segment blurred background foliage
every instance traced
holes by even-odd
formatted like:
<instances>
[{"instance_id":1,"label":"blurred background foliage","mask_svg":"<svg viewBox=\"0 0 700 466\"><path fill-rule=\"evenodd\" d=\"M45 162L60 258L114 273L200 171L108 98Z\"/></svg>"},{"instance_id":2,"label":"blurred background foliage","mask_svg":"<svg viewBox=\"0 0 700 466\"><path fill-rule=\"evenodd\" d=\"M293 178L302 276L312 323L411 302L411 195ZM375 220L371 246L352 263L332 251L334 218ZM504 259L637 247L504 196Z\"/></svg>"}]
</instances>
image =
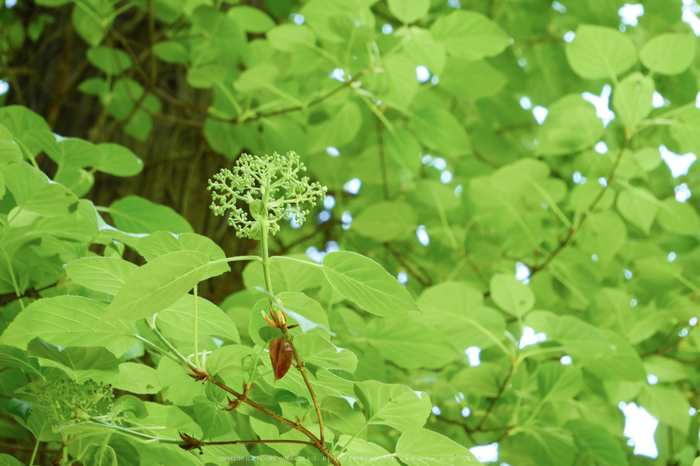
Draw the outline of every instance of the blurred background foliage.
<instances>
[{"instance_id":1,"label":"blurred background foliage","mask_svg":"<svg viewBox=\"0 0 700 466\"><path fill-rule=\"evenodd\" d=\"M346 308L329 314L340 344L360 349L359 377L399 382L429 393L435 406L428 426L469 448L490 444L483 457L514 465L647 464L690 465L697 454L700 335L692 330L697 326L700 261L698 204L700 131L697 3L691 0L647 0L635 5L616 0L308 0L6 0L0 11L0 121L48 176L98 206L112 224L127 233L194 232L210 237L230 255L254 253L258 243L236 238L224 221L210 214L206 179L242 154L296 151L330 195L303 226L283 229L270 246L274 254L305 254L315 260L336 249L358 251L378 261L416 296L426 315L413 317L416 323L386 323ZM203 283L201 295L226 309L244 307L246 278L241 265L233 264L235 273ZM101 254L111 248L140 264L141 258L127 247L104 244L93 249ZM631 440L625 417L630 424L652 426L644 440ZM27 278L22 290L32 297L42 281ZM0 203L0 212L7 215L14 203L9 194ZM282 291L299 291L298 275Z\"/></svg>"}]
</instances>

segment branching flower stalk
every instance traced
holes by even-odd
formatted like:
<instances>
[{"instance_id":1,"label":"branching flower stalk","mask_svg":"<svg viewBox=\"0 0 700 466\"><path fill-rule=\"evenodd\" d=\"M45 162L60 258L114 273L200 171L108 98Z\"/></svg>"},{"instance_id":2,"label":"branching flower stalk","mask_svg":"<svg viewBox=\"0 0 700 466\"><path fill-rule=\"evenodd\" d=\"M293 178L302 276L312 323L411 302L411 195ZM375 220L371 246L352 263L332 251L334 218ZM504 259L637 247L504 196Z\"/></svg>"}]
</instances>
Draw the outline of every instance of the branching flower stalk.
<instances>
[{"instance_id":1,"label":"branching flower stalk","mask_svg":"<svg viewBox=\"0 0 700 466\"><path fill-rule=\"evenodd\" d=\"M303 208L303 203L313 206L326 195L327 188L300 176L306 169L297 153L289 152L284 156L277 154L260 157L243 154L231 170L223 169L210 180L208 190L212 192L211 210L217 215L228 215L228 224L236 229L237 236L261 240L263 274L270 305L272 320L266 318L267 322L282 331L283 341L276 341L275 348L291 348L295 363L310 393L319 422L320 439L299 423L291 421L272 412L248 399L247 394L252 387L244 387L244 393L238 393L208 374L201 373L202 380L207 380L237 397L232 403L246 403L305 434L312 440L312 444L334 465L341 465L325 444L324 428L319 404L309 379L305 365L299 356L293 342L282 305L274 296L271 278L268 239L279 231L281 219L293 217L299 225L304 222L309 211ZM199 448L207 445L190 438L188 448ZM247 203L248 213L242 206Z\"/></svg>"}]
</instances>

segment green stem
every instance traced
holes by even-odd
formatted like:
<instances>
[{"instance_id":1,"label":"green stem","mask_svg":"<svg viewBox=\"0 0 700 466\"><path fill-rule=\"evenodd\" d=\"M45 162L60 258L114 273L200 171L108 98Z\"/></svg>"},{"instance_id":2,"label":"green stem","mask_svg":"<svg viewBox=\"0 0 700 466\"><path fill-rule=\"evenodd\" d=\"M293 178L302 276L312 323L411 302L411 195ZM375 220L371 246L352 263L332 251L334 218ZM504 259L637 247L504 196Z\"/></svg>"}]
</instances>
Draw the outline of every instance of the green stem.
<instances>
[{"instance_id":1,"label":"green stem","mask_svg":"<svg viewBox=\"0 0 700 466\"><path fill-rule=\"evenodd\" d=\"M39 439L37 437L35 445L29 464L31 466L33 466L35 461L40 443Z\"/></svg>"},{"instance_id":2,"label":"green stem","mask_svg":"<svg viewBox=\"0 0 700 466\"><path fill-rule=\"evenodd\" d=\"M148 324L151 329L158 337L179 360L185 364L190 367L194 367L192 363L186 358L160 333L155 324L156 315L154 315L152 321L149 317L146 320Z\"/></svg>"},{"instance_id":3,"label":"green stem","mask_svg":"<svg viewBox=\"0 0 700 466\"><path fill-rule=\"evenodd\" d=\"M195 365L198 370L202 370L202 368L199 360L198 345L198 286L196 283L193 289L194 297L194 343L195 361Z\"/></svg>"},{"instance_id":4,"label":"green stem","mask_svg":"<svg viewBox=\"0 0 700 466\"><path fill-rule=\"evenodd\" d=\"M159 347L145 338L139 335L134 336L140 341L156 351L162 356L165 356L178 363L180 362L180 360L168 352L163 351L163 349Z\"/></svg>"}]
</instances>

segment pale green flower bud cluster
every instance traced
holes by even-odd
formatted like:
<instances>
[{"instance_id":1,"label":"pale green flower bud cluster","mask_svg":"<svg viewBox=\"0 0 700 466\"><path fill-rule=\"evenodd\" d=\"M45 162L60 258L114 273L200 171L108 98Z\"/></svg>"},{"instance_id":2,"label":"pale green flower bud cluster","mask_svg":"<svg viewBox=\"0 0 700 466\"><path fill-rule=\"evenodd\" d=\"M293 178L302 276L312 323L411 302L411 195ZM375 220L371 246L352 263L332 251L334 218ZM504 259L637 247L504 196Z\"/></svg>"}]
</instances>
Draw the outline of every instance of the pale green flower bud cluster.
<instances>
[{"instance_id":1,"label":"pale green flower bud cluster","mask_svg":"<svg viewBox=\"0 0 700 466\"><path fill-rule=\"evenodd\" d=\"M301 163L299 155L294 152L289 152L285 155L274 154L263 157L245 154L241 155L232 169L223 169L210 180L208 190L212 192L213 201L210 207L215 214L223 216L229 210L228 224L236 229L237 237L258 238L260 234L260 227L263 222L268 225L269 232L273 234L279 231L279 219L292 215L299 224L304 222L310 210L302 208L302 204L308 203L312 206L316 206L316 201L324 199L327 188L322 186L317 182L311 183L308 177L300 177L300 173L306 171L306 167ZM248 204L250 215L236 204L239 200Z\"/></svg>"}]
</instances>

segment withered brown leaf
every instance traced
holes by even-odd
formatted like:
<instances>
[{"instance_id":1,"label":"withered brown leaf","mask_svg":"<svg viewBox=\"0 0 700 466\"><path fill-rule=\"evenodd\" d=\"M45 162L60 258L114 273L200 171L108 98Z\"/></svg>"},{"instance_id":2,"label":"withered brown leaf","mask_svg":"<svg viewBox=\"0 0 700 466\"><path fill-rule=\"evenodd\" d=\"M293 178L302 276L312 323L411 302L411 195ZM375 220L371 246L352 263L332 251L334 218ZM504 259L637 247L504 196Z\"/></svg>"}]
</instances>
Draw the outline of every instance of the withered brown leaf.
<instances>
[{"instance_id":1,"label":"withered brown leaf","mask_svg":"<svg viewBox=\"0 0 700 466\"><path fill-rule=\"evenodd\" d=\"M269 348L270 356L275 376L274 381L275 382L283 377L287 373L291 366L293 353L292 350L291 345L282 338L277 338L270 343Z\"/></svg>"}]
</instances>

